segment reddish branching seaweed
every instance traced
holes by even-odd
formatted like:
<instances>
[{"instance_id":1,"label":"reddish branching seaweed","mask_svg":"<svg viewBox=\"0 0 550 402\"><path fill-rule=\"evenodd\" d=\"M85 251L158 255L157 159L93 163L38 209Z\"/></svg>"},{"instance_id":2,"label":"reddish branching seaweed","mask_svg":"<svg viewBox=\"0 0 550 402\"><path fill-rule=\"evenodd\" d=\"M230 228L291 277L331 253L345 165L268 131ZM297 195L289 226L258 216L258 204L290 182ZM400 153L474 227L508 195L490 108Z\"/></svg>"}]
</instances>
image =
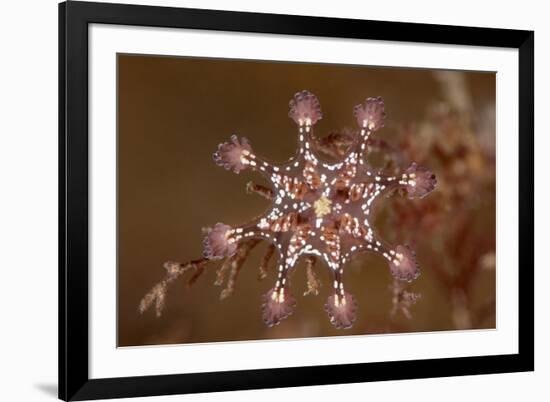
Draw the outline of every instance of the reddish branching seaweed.
<instances>
[{"instance_id":1,"label":"reddish branching seaweed","mask_svg":"<svg viewBox=\"0 0 550 402\"><path fill-rule=\"evenodd\" d=\"M260 278L266 277L269 261L275 252L278 258L276 282L263 298L262 313L264 322L269 326L278 324L292 313L296 303L290 288L289 275L302 256L306 257L307 287L306 294L318 294L320 282L315 273L314 266L317 259L323 260L330 270L332 277L331 291L325 306L331 322L337 328L351 328L356 317L357 304L352 295L344 290L344 266L358 253L369 251L379 254L387 261L390 272L396 280L410 282L419 276L415 253L406 245L391 246L382 240L371 225L371 211L378 200L399 190L413 198L423 198L435 188L436 178L430 171L413 163L395 175L386 175L372 169L366 159L373 133L385 126L385 112L382 98L368 98L353 110L359 130L330 135L321 141L313 135L313 127L323 117L317 96L307 91L300 91L290 102L289 116L298 126L298 148L295 156L285 163L273 164L257 155L248 140L233 135L229 142L220 144L213 157L216 164L236 173L249 169L258 172L270 183L270 189L250 182L247 187L248 192L258 194L271 201L266 213L242 225L230 225L219 223L208 229L204 241L204 259L192 264L179 264L175 274L170 274L143 299L140 309L144 310L155 302L158 315L163 305L166 285L185 270L195 267L194 279L202 272L205 264L214 260L226 259L218 270L216 284L221 285L227 275L227 285L221 295L222 300L233 292L236 278L250 250L262 239L270 244L260 266ZM330 162L320 158L322 151L337 160Z\"/></svg>"}]
</instances>

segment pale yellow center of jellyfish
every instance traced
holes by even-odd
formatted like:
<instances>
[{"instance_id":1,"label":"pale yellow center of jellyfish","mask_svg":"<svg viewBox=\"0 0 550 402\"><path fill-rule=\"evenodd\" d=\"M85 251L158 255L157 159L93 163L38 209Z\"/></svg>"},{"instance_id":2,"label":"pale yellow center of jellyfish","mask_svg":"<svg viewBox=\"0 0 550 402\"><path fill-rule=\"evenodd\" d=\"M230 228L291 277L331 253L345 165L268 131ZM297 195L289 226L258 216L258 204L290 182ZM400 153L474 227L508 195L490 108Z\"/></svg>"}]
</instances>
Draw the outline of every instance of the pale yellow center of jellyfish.
<instances>
[{"instance_id":1,"label":"pale yellow center of jellyfish","mask_svg":"<svg viewBox=\"0 0 550 402\"><path fill-rule=\"evenodd\" d=\"M331 207L332 201L327 198L324 195L318 199L314 204L314 208L317 218L321 218L331 212Z\"/></svg>"}]
</instances>

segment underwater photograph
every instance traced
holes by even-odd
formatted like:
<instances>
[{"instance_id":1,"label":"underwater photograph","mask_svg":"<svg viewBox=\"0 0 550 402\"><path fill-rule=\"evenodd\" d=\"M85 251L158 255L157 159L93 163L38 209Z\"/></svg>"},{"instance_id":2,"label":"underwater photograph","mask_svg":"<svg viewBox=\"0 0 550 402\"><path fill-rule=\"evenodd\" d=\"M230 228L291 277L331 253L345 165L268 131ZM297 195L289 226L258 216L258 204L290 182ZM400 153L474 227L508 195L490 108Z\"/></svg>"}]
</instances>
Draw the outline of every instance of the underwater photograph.
<instances>
[{"instance_id":1,"label":"underwater photograph","mask_svg":"<svg viewBox=\"0 0 550 402\"><path fill-rule=\"evenodd\" d=\"M496 329L496 73L489 72L293 62L117 54L117 84L117 343L118 347L420 332Z\"/></svg>"}]
</instances>

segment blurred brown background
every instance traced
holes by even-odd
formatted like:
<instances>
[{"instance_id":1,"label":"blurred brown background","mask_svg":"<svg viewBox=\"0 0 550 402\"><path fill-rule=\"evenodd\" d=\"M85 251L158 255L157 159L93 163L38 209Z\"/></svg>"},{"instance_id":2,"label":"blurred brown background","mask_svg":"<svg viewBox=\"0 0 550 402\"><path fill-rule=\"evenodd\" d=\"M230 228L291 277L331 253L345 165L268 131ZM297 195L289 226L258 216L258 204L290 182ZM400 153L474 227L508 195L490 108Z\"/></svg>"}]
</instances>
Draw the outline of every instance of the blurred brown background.
<instances>
[{"instance_id":1,"label":"blurred brown background","mask_svg":"<svg viewBox=\"0 0 550 402\"><path fill-rule=\"evenodd\" d=\"M459 72L410 69L124 55L118 57L118 346L222 341L479 328L495 328L495 73ZM352 108L369 96L383 96L387 110L386 127L375 134L390 146L378 162L391 170L415 161L433 170L438 179L438 188L426 198L412 201L398 197L380 201L374 218L378 233L393 244L414 244L423 274L406 289L422 296L409 310L410 319L398 303L396 313L392 315L392 281L386 262L376 255L364 254L346 266L346 287L359 303L358 319L351 330L334 330L323 308L330 288L328 271L321 262L316 270L323 283L319 296L301 296L307 287L303 262L298 266L292 278L292 290L298 302L294 314L275 328L265 328L260 315L261 296L274 285L274 268L263 282L256 279L265 243L254 250L241 271L233 297L219 302L220 287L214 286L216 264L212 264L191 288L187 286L187 277L170 284L162 317L156 318L154 308L141 315L137 309L141 299L165 274L163 263L169 260L184 262L202 256L202 228L220 221L234 226L263 212L269 201L245 193L245 185L250 179L262 184L260 176L246 170L238 176L215 165L211 154L234 133L247 137L258 154L278 163L294 155L297 129L288 116L288 102L296 91L307 89L319 96L324 116L314 129L318 137L354 125Z\"/></svg>"}]
</instances>

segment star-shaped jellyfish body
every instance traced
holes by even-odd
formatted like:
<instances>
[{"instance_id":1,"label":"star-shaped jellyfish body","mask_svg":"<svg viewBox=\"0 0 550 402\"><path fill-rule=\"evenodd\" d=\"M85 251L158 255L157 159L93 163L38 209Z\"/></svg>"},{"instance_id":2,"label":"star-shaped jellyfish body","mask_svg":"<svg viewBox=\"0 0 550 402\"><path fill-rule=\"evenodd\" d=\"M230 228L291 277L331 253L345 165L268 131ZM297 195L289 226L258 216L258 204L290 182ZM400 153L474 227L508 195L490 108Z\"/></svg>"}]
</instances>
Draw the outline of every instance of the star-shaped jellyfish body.
<instances>
[{"instance_id":1,"label":"star-shaped jellyfish body","mask_svg":"<svg viewBox=\"0 0 550 402\"><path fill-rule=\"evenodd\" d=\"M314 148L313 126L322 118L320 105L316 96L306 90L296 93L290 103L289 116L298 126L298 147L295 156L285 163L276 166L256 154L247 139L233 135L230 141L219 145L213 157L217 164L236 173L250 169L263 175L270 184L269 195L272 203L264 214L243 225L234 226L218 223L209 230L204 241L204 256L209 259L227 258L236 252L238 244L249 239L259 239L269 241L279 253L277 281L264 297L262 312L265 323L269 326L275 325L291 314L296 303L289 286L289 274L302 256L313 256L324 261L332 273L332 289L325 306L331 322L337 328L350 328L356 317L357 305L352 295L345 290L343 278L345 265L358 253L368 251L377 253L387 261L391 274L398 280L411 281L418 277L419 271L414 252L406 245L391 246L385 243L377 234L370 222L371 210L382 195L400 188L411 198L423 198L435 188L436 178L430 171L413 163L398 175L383 175L372 170L366 160L367 144L370 136L384 126L385 110L382 98L368 98L353 110L359 128L343 157L333 163L322 160Z\"/></svg>"}]
</instances>

